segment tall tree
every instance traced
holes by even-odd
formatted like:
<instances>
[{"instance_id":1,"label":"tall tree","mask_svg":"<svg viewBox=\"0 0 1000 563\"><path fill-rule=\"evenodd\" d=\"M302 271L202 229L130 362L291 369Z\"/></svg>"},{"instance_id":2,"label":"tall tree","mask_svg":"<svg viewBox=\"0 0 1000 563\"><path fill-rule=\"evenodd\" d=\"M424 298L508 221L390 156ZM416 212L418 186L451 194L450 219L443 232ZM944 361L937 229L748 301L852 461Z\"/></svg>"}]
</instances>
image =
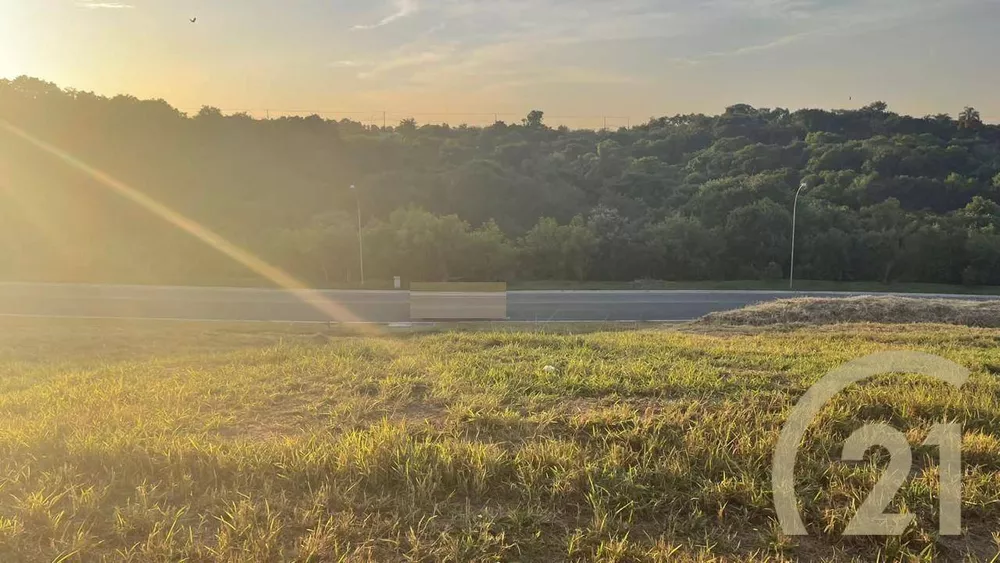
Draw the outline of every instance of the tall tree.
<instances>
[{"instance_id":1,"label":"tall tree","mask_svg":"<svg viewBox=\"0 0 1000 563\"><path fill-rule=\"evenodd\" d=\"M958 120L958 125L959 129L972 130L977 130L982 127L982 121L979 112L972 107L966 106L959 115Z\"/></svg>"}]
</instances>

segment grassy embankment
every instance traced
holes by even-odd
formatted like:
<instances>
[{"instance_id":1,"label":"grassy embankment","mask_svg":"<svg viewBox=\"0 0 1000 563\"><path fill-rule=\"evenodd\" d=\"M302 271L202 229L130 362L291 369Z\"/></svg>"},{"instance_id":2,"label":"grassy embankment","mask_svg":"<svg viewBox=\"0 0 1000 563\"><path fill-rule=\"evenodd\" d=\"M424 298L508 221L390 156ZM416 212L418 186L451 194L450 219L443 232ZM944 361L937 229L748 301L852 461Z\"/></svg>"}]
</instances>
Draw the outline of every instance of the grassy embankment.
<instances>
[{"instance_id":1,"label":"grassy embankment","mask_svg":"<svg viewBox=\"0 0 1000 563\"><path fill-rule=\"evenodd\" d=\"M509 290L724 290L789 291L787 279L769 281L755 280L705 281L683 282L657 281L611 282L539 281L513 282L509 284ZM835 292L962 294L975 295L1000 295L1000 287L921 283L898 283L886 284L875 282L843 282L812 280L795 280L794 291Z\"/></svg>"},{"instance_id":2,"label":"grassy embankment","mask_svg":"<svg viewBox=\"0 0 1000 563\"><path fill-rule=\"evenodd\" d=\"M644 560L959 557L966 553L988 561L997 550L1000 488L1000 381L1000 331L946 326L851 326L770 331L760 329L612 330L573 334L573 326L553 332L459 332L355 336L281 327L0 320L0 560L263 561L294 560ZM948 418L965 423L964 537L936 537L936 449L917 447L915 470L893 503L919 515L917 524L899 539L837 537L880 474L875 465L838 462L843 442L863 419L889 421L919 445L930 425ZM971 368L973 376L961 393L919 377L882 377L839 395L812 426L799 458L798 488L811 538L787 538L778 532L769 492L771 455L781 424L796 399L826 371L857 356L884 349L914 349L937 353Z\"/></svg>"},{"instance_id":3,"label":"grassy embankment","mask_svg":"<svg viewBox=\"0 0 1000 563\"><path fill-rule=\"evenodd\" d=\"M652 280L642 280L630 282L607 282L545 280L541 281L514 281L504 284L509 291L548 290L717 290L788 291L788 280L744 280L676 282ZM921 283L842 282L811 280L796 280L794 291L835 292L962 294L975 295L1000 295L1000 287ZM496 291L503 286L496 284L494 288L488 284L456 282L447 283L422 283L425 290L470 291ZM323 285L318 289L343 290L394 290L393 282L389 280L368 280L365 285L344 283ZM258 279L242 278L212 285L222 287L273 287L268 282ZM410 283L402 282L402 290L409 289Z\"/></svg>"}]
</instances>

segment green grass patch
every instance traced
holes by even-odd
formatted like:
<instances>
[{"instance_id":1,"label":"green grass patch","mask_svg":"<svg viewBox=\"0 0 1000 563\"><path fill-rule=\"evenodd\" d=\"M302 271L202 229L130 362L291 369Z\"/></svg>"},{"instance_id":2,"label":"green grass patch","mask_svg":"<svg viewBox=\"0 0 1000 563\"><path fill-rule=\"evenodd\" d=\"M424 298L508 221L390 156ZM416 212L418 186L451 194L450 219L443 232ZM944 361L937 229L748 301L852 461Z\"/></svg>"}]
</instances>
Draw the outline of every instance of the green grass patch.
<instances>
[{"instance_id":1,"label":"green grass patch","mask_svg":"<svg viewBox=\"0 0 1000 563\"><path fill-rule=\"evenodd\" d=\"M936 325L861 325L795 329L589 330L566 326L555 331L494 330L364 335L273 325L218 325L0 320L0 561L79 561L598 560L602 561L991 559L997 550L1000 449L1000 331ZM948 419L965 424L964 537L937 537L935 450L916 449L914 471L893 504L917 515L917 522L900 538L840 538L840 532L879 476L878 463L845 464L838 462L843 441L864 421L888 421L920 443L929 426ZM799 455L798 489L810 538L790 538L779 533L770 494L770 462L780 427L796 399L827 370L875 350L924 350L953 360L973 370L971 381L959 392L914 376L881 377L848 390L822 411Z\"/></svg>"},{"instance_id":2,"label":"green grass patch","mask_svg":"<svg viewBox=\"0 0 1000 563\"><path fill-rule=\"evenodd\" d=\"M787 280L744 280L676 282L653 280L639 280L631 282L587 282L546 280L540 281L519 281L508 284L511 291L523 290L738 290L789 291L788 282ZM890 292L908 293L992 295L1000 294L1000 287L920 283L897 283L885 284L877 282L843 282L812 280L796 280L794 286L795 291L867 292L876 293Z\"/></svg>"}]
</instances>

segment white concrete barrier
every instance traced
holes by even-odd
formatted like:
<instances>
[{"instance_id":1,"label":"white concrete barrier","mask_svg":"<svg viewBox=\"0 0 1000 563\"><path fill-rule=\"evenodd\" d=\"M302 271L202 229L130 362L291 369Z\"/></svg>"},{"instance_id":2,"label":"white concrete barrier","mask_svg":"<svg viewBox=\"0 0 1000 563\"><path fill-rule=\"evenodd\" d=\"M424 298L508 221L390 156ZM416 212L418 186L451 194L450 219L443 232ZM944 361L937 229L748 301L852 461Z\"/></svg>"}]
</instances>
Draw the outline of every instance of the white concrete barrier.
<instances>
[{"instance_id":1,"label":"white concrete barrier","mask_svg":"<svg viewBox=\"0 0 1000 563\"><path fill-rule=\"evenodd\" d=\"M478 284L462 283L450 284L446 283L424 284L413 283L410 288L410 320L507 320L507 299L506 284Z\"/></svg>"}]
</instances>

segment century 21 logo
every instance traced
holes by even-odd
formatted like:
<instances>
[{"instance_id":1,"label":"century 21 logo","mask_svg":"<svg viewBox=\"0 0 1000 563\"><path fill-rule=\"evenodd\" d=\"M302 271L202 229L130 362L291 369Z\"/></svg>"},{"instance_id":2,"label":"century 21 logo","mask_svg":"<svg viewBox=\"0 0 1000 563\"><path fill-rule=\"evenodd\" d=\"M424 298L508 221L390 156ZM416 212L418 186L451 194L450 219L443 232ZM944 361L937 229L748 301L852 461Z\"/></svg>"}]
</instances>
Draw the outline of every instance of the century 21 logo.
<instances>
[{"instance_id":1,"label":"century 21 logo","mask_svg":"<svg viewBox=\"0 0 1000 563\"><path fill-rule=\"evenodd\" d=\"M882 374L893 373L912 373L937 378L959 388L968 380L969 371L954 362L929 354L914 352L882 352L852 361L830 372L808 390L796 405L782 429L773 460L772 485L776 510L783 533L790 535L808 535L797 508L794 481L796 454L807 427L828 401L851 384ZM885 514L884 510L908 477L912 464L912 453L904 433L884 424L869 424L854 432L845 443L842 458L846 461L860 461L867 450L874 446L884 446L891 454L889 466L844 532L845 535L901 535L915 518L914 514ZM956 423L934 425L924 445L937 445L940 449L940 514L939 529L941 535L961 535L961 425Z\"/></svg>"}]
</instances>

